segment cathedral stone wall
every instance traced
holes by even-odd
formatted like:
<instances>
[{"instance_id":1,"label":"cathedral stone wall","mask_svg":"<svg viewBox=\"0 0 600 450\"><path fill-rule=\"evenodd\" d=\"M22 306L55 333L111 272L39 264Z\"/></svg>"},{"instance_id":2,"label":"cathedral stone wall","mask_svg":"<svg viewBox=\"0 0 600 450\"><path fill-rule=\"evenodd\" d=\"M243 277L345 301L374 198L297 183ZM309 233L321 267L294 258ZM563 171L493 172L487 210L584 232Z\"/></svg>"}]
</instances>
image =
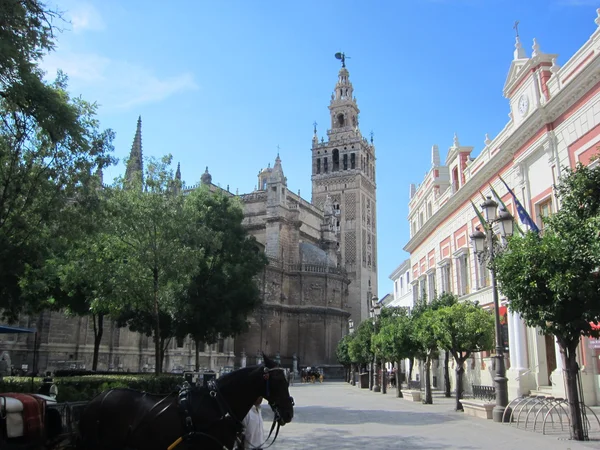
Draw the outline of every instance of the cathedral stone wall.
<instances>
[{"instance_id":1,"label":"cathedral stone wall","mask_svg":"<svg viewBox=\"0 0 600 450\"><path fill-rule=\"evenodd\" d=\"M347 297L347 282L345 277L339 274L316 273L281 269L276 261L266 268L263 280L264 304L250 319L249 331L236 339L235 353L238 358L243 352L250 357L255 357L257 352L262 350L271 355L279 354L283 363L292 361L295 354L300 365L338 365L335 350L338 342L347 330L348 313L346 309Z\"/></svg>"},{"instance_id":2,"label":"cathedral stone wall","mask_svg":"<svg viewBox=\"0 0 600 450\"><path fill-rule=\"evenodd\" d=\"M35 369L41 373L67 367L71 364L91 369L93 360L94 332L92 317L69 317L59 312L45 312L36 318L23 317L19 322L19 326L35 328L38 332L37 359L34 367L34 334L12 334L0 335L0 355L5 352L9 356L11 365L18 369L27 364L27 370ZM98 370L108 370L137 372L152 371L155 362L153 341L150 337L131 331L127 328L120 328L107 318L104 323L104 330L99 353ZM172 340L166 352L164 364L165 371L188 370L195 365L195 350L193 342L186 338L183 343L183 347L179 347L176 341ZM222 352L218 351L217 345L203 346L200 361L201 367L212 367L216 368L228 365L234 365L233 352L233 340L229 339L224 342Z\"/></svg>"}]
</instances>

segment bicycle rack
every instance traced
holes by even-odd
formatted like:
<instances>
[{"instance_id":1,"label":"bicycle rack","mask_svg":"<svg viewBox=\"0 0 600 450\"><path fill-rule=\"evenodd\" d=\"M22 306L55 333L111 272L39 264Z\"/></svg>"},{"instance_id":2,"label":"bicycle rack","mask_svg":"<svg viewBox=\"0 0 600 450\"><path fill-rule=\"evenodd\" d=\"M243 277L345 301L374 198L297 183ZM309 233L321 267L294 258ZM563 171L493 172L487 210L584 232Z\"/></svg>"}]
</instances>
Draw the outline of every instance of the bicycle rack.
<instances>
[{"instance_id":1,"label":"bicycle rack","mask_svg":"<svg viewBox=\"0 0 600 450\"><path fill-rule=\"evenodd\" d=\"M506 408L502 419L503 421L520 429L529 431L540 432L544 435L548 435L552 433L567 433L571 434L571 425L568 407L568 401L563 398L557 398L550 396L535 395L533 396L524 395L511 401ZM591 425L596 422L597 426L593 432L600 433L600 419L592 409L583 403L580 403L581 407L584 411L583 417L585 422L586 429L591 431ZM595 420L590 421L592 415Z\"/></svg>"},{"instance_id":2,"label":"bicycle rack","mask_svg":"<svg viewBox=\"0 0 600 450\"><path fill-rule=\"evenodd\" d=\"M528 395L523 395L520 397L518 397L512 400L508 405L505 410L503 414L502 421L502 423L508 423L508 424L512 423L512 420L515 408L522 402L527 400L529 398ZM506 419L506 415L510 410L510 414L508 422ZM515 405L511 407L512 404L515 403Z\"/></svg>"}]
</instances>

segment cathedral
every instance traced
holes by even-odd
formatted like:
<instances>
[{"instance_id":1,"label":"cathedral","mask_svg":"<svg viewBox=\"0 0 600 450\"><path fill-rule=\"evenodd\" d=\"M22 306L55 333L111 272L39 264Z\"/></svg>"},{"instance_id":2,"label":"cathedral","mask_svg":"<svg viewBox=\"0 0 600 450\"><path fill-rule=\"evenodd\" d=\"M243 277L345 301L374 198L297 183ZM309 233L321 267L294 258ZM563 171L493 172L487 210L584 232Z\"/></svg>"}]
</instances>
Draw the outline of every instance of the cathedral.
<instances>
[{"instance_id":1,"label":"cathedral","mask_svg":"<svg viewBox=\"0 0 600 450\"><path fill-rule=\"evenodd\" d=\"M350 318L357 324L368 317L372 297L377 295L377 278L375 152L373 141L362 136L358 123L359 111L347 68L343 59L329 107L331 122L326 139L319 141L315 124L311 160L312 198L310 202L289 190L282 162L278 153L273 165L259 171L256 190L245 194L234 194L215 185L207 167L200 181L214 191L220 190L231 196L240 195L244 209L244 226L263 248L269 262L259 278L262 305L249 319L249 331L235 338L221 339L214 345L205 345L201 354L202 365L207 368L238 367L258 362L261 352L273 355L287 368L318 366L333 375L339 367L335 354L337 343L347 332ZM38 318L24 318L21 325L36 327L39 335L39 370L54 369L59 362L72 361L90 367L93 349L92 322L87 318L66 318L57 313L47 312ZM154 365L153 340L109 323L102 342L99 370L151 371ZM173 342L166 353L164 365L166 371L191 369L196 358L193 341ZM14 341L0 341L2 351L7 348L15 365L25 364L32 361L32 337L15 335ZM142 171L142 125L139 118L125 176ZM198 185L181 188L184 195ZM175 177L182 180L179 165Z\"/></svg>"}]
</instances>

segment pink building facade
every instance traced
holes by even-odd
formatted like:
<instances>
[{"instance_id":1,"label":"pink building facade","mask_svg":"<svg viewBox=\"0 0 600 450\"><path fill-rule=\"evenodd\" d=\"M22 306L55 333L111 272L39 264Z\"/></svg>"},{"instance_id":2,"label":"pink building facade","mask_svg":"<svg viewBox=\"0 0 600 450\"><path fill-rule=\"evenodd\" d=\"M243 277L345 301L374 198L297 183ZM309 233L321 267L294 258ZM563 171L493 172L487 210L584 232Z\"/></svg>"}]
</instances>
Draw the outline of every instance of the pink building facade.
<instances>
[{"instance_id":1,"label":"pink building facade","mask_svg":"<svg viewBox=\"0 0 600 450\"><path fill-rule=\"evenodd\" d=\"M486 307L492 308L492 292L488 270L478 261L471 248L469 237L479 223L470 201L478 205L482 203L482 195L491 196L491 184L518 221L512 198L500 178L506 181L535 222L542 229L542 217L555 211L558 207L552 186L559 182L565 167L574 167L577 162L588 164L600 145L600 8L592 35L562 67L557 64L557 55L544 52L534 38L532 52L526 52L517 36L514 54L503 90L510 109L508 123L498 135L491 138L486 134L483 149L474 157L474 147L462 145L456 135L443 163L437 146L433 146L431 153L431 167L420 186L411 185L409 207L410 239L404 249L410 253L411 276L414 299L425 295L430 298L444 291L451 291L463 299L477 300ZM506 310L507 299L500 295L506 345L507 373L510 398L529 392L542 392L564 398L565 394L560 354L554 337L541 335L538 330L527 328L521 318ZM579 354L586 405L600 404L600 349L595 348L595 342L584 338L579 348ZM468 392L472 384L493 385L492 354L482 353L474 356L466 368ZM441 363L434 363L433 374L437 380L443 380Z\"/></svg>"}]
</instances>

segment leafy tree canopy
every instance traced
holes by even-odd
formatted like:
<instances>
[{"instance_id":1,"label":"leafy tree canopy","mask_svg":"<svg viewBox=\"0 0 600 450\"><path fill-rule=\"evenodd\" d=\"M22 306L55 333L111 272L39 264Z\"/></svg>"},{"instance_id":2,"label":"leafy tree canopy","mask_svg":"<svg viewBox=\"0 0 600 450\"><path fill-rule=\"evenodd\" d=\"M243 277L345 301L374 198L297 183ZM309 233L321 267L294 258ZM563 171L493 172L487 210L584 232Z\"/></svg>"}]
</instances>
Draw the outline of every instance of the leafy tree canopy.
<instances>
[{"instance_id":1,"label":"leafy tree canopy","mask_svg":"<svg viewBox=\"0 0 600 450\"><path fill-rule=\"evenodd\" d=\"M372 351L378 356L382 357L386 360L396 362L406 358L411 358L415 356L419 344L414 340L413 323L404 308L395 308L388 317L381 315L384 317L381 321L378 333L373 336L372 345Z\"/></svg>"},{"instance_id":2,"label":"leafy tree canopy","mask_svg":"<svg viewBox=\"0 0 600 450\"><path fill-rule=\"evenodd\" d=\"M373 360L373 354L371 348L371 341L374 330L374 326L372 320L363 320L357 328L352 339L349 344L348 348L349 348L348 352L352 362L360 364L367 364Z\"/></svg>"},{"instance_id":3,"label":"leafy tree canopy","mask_svg":"<svg viewBox=\"0 0 600 450\"><path fill-rule=\"evenodd\" d=\"M177 307L177 314L189 334L197 341L212 343L219 337L235 336L247 329L247 316L261 304L261 298L257 277L263 270L267 263L267 259L259 247L254 237L249 235L243 226L243 209L239 199L217 192L211 192L204 186L186 196L184 208L189 230L186 243L201 253L202 257L195 259L191 268L192 274Z\"/></svg>"},{"instance_id":4,"label":"leafy tree canopy","mask_svg":"<svg viewBox=\"0 0 600 450\"><path fill-rule=\"evenodd\" d=\"M341 339L338 343L336 350L336 355L338 362L344 366L349 366L352 362L349 353L349 346L354 334L348 334Z\"/></svg>"},{"instance_id":5,"label":"leafy tree canopy","mask_svg":"<svg viewBox=\"0 0 600 450\"><path fill-rule=\"evenodd\" d=\"M497 277L501 291L510 299L509 308L521 314L529 326L540 327L546 334L553 334L565 344L576 345L581 335L600 337L600 331L593 329L590 322L598 323L600 316L600 304L597 300L600 289L600 277L598 273L600 266L600 167L592 169L579 165L575 171L567 170L555 192L562 206L555 214L545 219L545 229L540 236L530 232L523 236L513 236L509 241L506 251L497 256L495 263Z\"/></svg>"},{"instance_id":6,"label":"leafy tree canopy","mask_svg":"<svg viewBox=\"0 0 600 450\"><path fill-rule=\"evenodd\" d=\"M434 332L439 343L442 348L451 352L456 359L467 358L473 353L485 350L489 350L493 347L494 325L493 316L478 305L471 302L461 302L436 310L436 320L434 324Z\"/></svg>"}]
</instances>

